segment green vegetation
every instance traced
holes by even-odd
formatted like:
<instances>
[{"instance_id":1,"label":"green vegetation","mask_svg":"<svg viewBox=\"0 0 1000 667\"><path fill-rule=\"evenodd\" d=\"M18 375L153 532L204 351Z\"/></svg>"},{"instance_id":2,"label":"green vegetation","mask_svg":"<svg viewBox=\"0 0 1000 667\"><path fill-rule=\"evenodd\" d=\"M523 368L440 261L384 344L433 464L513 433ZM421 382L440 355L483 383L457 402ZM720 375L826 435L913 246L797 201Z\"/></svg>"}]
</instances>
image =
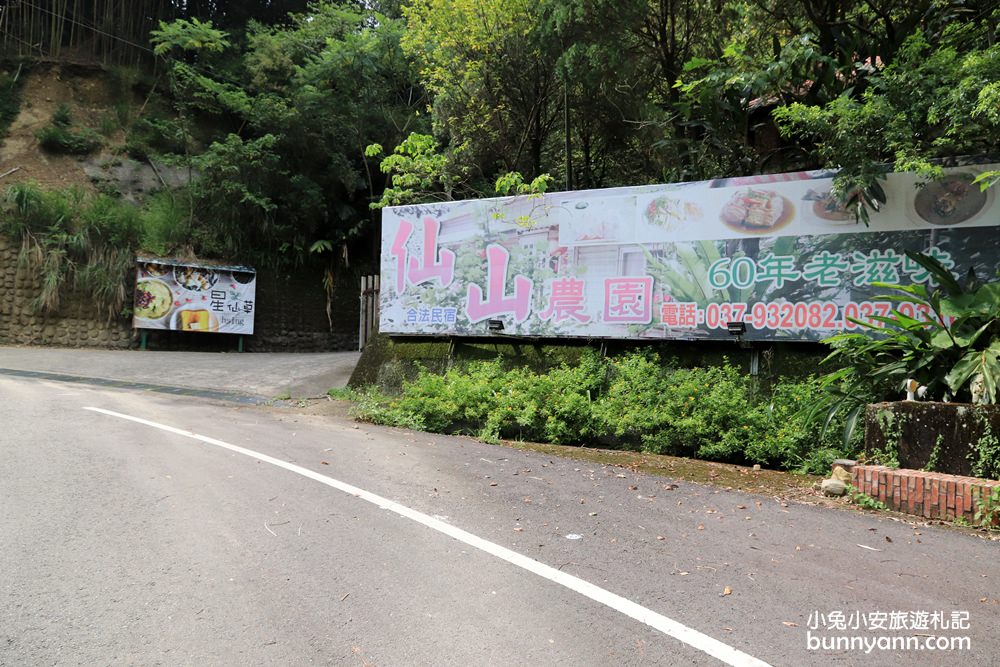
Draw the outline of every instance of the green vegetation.
<instances>
[{"instance_id":1,"label":"green vegetation","mask_svg":"<svg viewBox=\"0 0 1000 667\"><path fill-rule=\"evenodd\" d=\"M921 283L909 285L875 284L893 292L876 299L891 302L914 302L927 313L925 317L912 317L893 308L888 316L873 316L873 322L854 321L872 333L842 333L823 341L834 349L826 358L838 368L821 379L823 390L810 404L810 419L829 418L842 412L846 413L845 432L848 438L864 405L874 400L894 400L909 378L926 387L930 397L984 404L996 404L1000 379L1000 283L981 283L972 274L962 284L937 260L929 256L907 252L908 257L925 268L940 286L933 291Z\"/></svg>"},{"instance_id":2,"label":"green vegetation","mask_svg":"<svg viewBox=\"0 0 1000 667\"><path fill-rule=\"evenodd\" d=\"M847 485L847 497L850 502L864 509L881 511L885 511L889 509L887 505L881 501L868 495L863 492L859 491L851 485Z\"/></svg>"},{"instance_id":3,"label":"green vegetation","mask_svg":"<svg viewBox=\"0 0 1000 667\"><path fill-rule=\"evenodd\" d=\"M979 526L985 528L997 528L1000 524L1000 487L992 487L989 492L976 498L976 509L974 515L974 522Z\"/></svg>"},{"instance_id":4,"label":"green vegetation","mask_svg":"<svg viewBox=\"0 0 1000 667\"><path fill-rule=\"evenodd\" d=\"M355 2L346 0L262 0L180 3L167 0L82 0L71 5L12 5L1 50L8 58L43 55L58 58L63 48L110 65L146 99L140 109L115 108L119 126L130 130L129 150L138 157L167 152L190 164L202 154L235 170L206 182L194 195L195 239L224 239L212 247L279 255L293 264L315 252L330 260L374 222L367 205L492 195L499 178L516 172L526 184L546 175L566 189L681 181L820 167L843 167L838 189L857 206L860 217L884 202L878 180L885 170L915 170L927 178L940 174L942 159L989 153L1000 143L1000 11L991 0L852 1L702 0L669 4L647 0L490 0L431 0ZM84 145L56 126L45 131L46 142L60 150L83 150ZM248 150L262 158L257 169L241 171L238 162ZM247 235L233 235L235 216L249 216ZM995 182L999 174L980 174L983 186ZM215 220L230 227L214 235Z\"/></svg>"},{"instance_id":5,"label":"green vegetation","mask_svg":"<svg viewBox=\"0 0 1000 667\"><path fill-rule=\"evenodd\" d=\"M875 420L882 435L884 446L865 452L865 462L882 465L892 468L899 468L899 446L903 438L903 429L909 418L906 414L898 414L891 410L879 410L875 415Z\"/></svg>"},{"instance_id":6,"label":"green vegetation","mask_svg":"<svg viewBox=\"0 0 1000 667\"><path fill-rule=\"evenodd\" d=\"M1000 479L1000 439L998 439L985 415L979 414L978 419L983 429L983 433L977 441L972 444L967 457L971 464L971 471L973 476L987 479L996 480Z\"/></svg>"},{"instance_id":7,"label":"green vegetation","mask_svg":"<svg viewBox=\"0 0 1000 667\"><path fill-rule=\"evenodd\" d=\"M0 138L5 137L11 124L16 118L20 110L21 100L21 89L23 85L25 69L22 65L18 65L14 75L0 74Z\"/></svg>"},{"instance_id":8,"label":"green vegetation","mask_svg":"<svg viewBox=\"0 0 1000 667\"><path fill-rule=\"evenodd\" d=\"M57 312L66 289L80 289L94 298L96 309L110 319L128 314L125 277L134 265L134 249L140 246L155 247L156 240L164 229L176 230L180 224L167 204L169 193L152 199L143 210L104 194L89 196L74 188L49 191L29 182L10 186L0 201L0 234L18 240L21 244L19 261L39 274L42 289L34 304L37 310Z\"/></svg>"},{"instance_id":9,"label":"green vegetation","mask_svg":"<svg viewBox=\"0 0 1000 667\"><path fill-rule=\"evenodd\" d=\"M657 454L666 454L813 472L827 472L833 459L846 454L835 442L822 440L819 426L809 426L800 416L802 402L818 388L815 380L777 380L771 390L764 392L755 380L728 364L712 367L681 368L664 363L653 351L634 352L606 360L588 348L575 364L566 363L542 372L506 363L501 359L469 362L440 373L422 371L414 380L404 383L400 396L385 397L372 390L362 392L355 410L360 417L373 422L440 432L471 433L486 441L511 438L559 444L611 445Z\"/></svg>"},{"instance_id":10,"label":"green vegetation","mask_svg":"<svg viewBox=\"0 0 1000 667\"><path fill-rule=\"evenodd\" d=\"M101 146L101 137L91 129L84 127L74 127L73 121L68 104L61 104L53 114L50 125L37 131L36 136L42 148L52 153L75 155L84 155L92 153Z\"/></svg>"},{"instance_id":11,"label":"green vegetation","mask_svg":"<svg viewBox=\"0 0 1000 667\"><path fill-rule=\"evenodd\" d=\"M935 437L935 443L928 458L928 461L922 469L924 471L931 472L936 471L940 463L940 459L944 441L944 434L940 433Z\"/></svg>"}]
</instances>

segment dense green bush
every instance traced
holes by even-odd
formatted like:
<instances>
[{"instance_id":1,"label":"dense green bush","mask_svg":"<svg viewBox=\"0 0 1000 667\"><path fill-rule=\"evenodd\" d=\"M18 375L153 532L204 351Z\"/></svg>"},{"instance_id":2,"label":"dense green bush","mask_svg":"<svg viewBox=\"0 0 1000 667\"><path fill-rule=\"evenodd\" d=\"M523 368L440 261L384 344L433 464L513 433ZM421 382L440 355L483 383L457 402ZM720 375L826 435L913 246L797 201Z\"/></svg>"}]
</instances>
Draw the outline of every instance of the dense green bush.
<instances>
[{"instance_id":1,"label":"dense green bush","mask_svg":"<svg viewBox=\"0 0 1000 667\"><path fill-rule=\"evenodd\" d=\"M452 368L442 375L422 371L415 381L405 384L401 397L393 401L391 409L402 420L418 415L426 428L433 431L456 431L473 433L487 440L510 437L559 443L592 441L598 433L591 397L603 380L603 367L596 354L588 354L575 366L563 365L546 373L538 373L523 367L505 369L501 360L472 362L460 368Z\"/></svg>"},{"instance_id":2,"label":"dense green bush","mask_svg":"<svg viewBox=\"0 0 1000 667\"><path fill-rule=\"evenodd\" d=\"M504 437L561 444L613 444L649 452L815 472L827 472L832 459L847 454L833 439L835 431L825 438L821 426L805 421L802 405L819 389L816 380L790 381L780 379L765 393L756 380L730 365L680 369L663 363L654 352L636 352L607 360L590 350L574 365L563 364L544 373L524 367L506 368L502 359L470 362L440 374L422 370L416 379L404 384L401 396L389 399L370 393L358 404L358 415L372 421L440 432L467 432L488 441Z\"/></svg>"},{"instance_id":3,"label":"dense green bush","mask_svg":"<svg viewBox=\"0 0 1000 667\"><path fill-rule=\"evenodd\" d=\"M130 156L138 160L144 160L153 155L176 154L184 154L188 146L188 132L182 121L163 118L151 117L137 119L131 127L126 142L126 150Z\"/></svg>"},{"instance_id":4,"label":"dense green bush","mask_svg":"<svg viewBox=\"0 0 1000 667\"><path fill-rule=\"evenodd\" d=\"M52 124L37 131L36 136L42 148L51 153L78 155L86 155L98 149L102 144L100 135L88 128L74 128L68 104L61 104L52 115Z\"/></svg>"}]
</instances>

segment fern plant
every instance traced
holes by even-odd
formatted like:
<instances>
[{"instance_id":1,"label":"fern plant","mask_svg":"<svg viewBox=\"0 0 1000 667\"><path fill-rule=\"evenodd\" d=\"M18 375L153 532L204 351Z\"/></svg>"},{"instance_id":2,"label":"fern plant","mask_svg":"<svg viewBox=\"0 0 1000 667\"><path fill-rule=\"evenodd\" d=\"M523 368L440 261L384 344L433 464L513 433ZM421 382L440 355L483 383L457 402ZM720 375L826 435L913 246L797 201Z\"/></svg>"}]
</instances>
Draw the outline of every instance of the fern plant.
<instances>
[{"instance_id":1,"label":"fern plant","mask_svg":"<svg viewBox=\"0 0 1000 667\"><path fill-rule=\"evenodd\" d=\"M939 286L933 291L923 284L904 285L880 283L874 285L891 291L875 299L884 301L917 303L929 313L925 319L915 319L894 308L888 316L874 316L871 321L851 320L868 333L843 333L824 340L833 350L823 362L836 364L840 368L821 378L822 392L807 407L808 417L813 420L825 416L826 425L841 411L847 411L845 439L850 437L862 408L873 399L888 399L902 390L905 381L912 378L928 388L927 395L945 400L993 404L997 402L1000 373L1000 282L982 283L972 273L961 283L935 258L919 253L907 252L908 257L926 269Z\"/></svg>"}]
</instances>

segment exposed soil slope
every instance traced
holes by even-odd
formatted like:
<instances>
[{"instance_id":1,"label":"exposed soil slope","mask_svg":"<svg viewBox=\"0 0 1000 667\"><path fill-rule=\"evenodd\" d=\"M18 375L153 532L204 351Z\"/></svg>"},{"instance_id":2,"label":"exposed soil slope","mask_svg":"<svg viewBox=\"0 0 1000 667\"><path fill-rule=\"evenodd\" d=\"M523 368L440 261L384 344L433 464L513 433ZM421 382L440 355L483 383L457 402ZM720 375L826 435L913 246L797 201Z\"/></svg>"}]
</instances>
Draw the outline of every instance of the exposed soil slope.
<instances>
[{"instance_id":1,"label":"exposed soil slope","mask_svg":"<svg viewBox=\"0 0 1000 667\"><path fill-rule=\"evenodd\" d=\"M102 116L114 114L115 96L106 74L97 69L67 68L52 64L39 64L21 73L26 78L22 88L22 102L20 112L0 146L0 174L18 168L0 181L0 189L17 182L34 181L48 188L59 188L75 185L87 190L93 190L92 182L84 170L85 163L99 156L85 157L54 155L41 150L35 135L38 130L50 124L52 115L61 104L69 104L74 123L96 130L100 129ZM111 136L111 144L121 144L120 137Z\"/></svg>"}]
</instances>

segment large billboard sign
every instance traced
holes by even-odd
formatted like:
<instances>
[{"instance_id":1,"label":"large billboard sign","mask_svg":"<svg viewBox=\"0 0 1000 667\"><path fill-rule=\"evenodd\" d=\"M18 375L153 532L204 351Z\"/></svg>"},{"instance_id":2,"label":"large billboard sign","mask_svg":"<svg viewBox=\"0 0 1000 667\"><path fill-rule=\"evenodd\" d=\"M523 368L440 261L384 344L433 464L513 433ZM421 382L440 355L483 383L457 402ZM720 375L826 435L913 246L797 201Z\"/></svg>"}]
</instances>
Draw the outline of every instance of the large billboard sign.
<instances>
[{"instance_id":1,"label":"large billboard sign","mask_svg":"<svg viewBox=\"0 0 1000 667\"><path fill-rule=\"evenodd\" d=\"M995 205L995 188L984 191L970 182L980 172L999 165L950 168L944 178L919 188L915 174L889 174L883 184L888 202L862 225L831 196L833 172L801 172L678 184L597 190L395 207L383 210L380 330L390 334L489 336L501 327L504 335L634 339L728 339L727 323L744 322L747 340L819 340L839 331L858 328L852 321L888 313L889 303L871 300L880 291L873 283L930 283L928 272L905 256L906 249L930 254L960 275L973 268L981 277L994 276L1000 263L1000 206ZM897 304L904 313L920 314L918 304Z\"/></svg>"},{"instance_id":2,"label":"large billboard sign","mask_svg":"<svg viewBox=\"0 0 1000 667\"><path fill-rule=\"evenodd\" d=\"M204 333L224 333L253 334L254 325L256 274L254 268L243 266L221 266L162 258L140 258L137 262L133 312L133 324L134 328L186 331Z\"/></svg>"}]
</instances>

